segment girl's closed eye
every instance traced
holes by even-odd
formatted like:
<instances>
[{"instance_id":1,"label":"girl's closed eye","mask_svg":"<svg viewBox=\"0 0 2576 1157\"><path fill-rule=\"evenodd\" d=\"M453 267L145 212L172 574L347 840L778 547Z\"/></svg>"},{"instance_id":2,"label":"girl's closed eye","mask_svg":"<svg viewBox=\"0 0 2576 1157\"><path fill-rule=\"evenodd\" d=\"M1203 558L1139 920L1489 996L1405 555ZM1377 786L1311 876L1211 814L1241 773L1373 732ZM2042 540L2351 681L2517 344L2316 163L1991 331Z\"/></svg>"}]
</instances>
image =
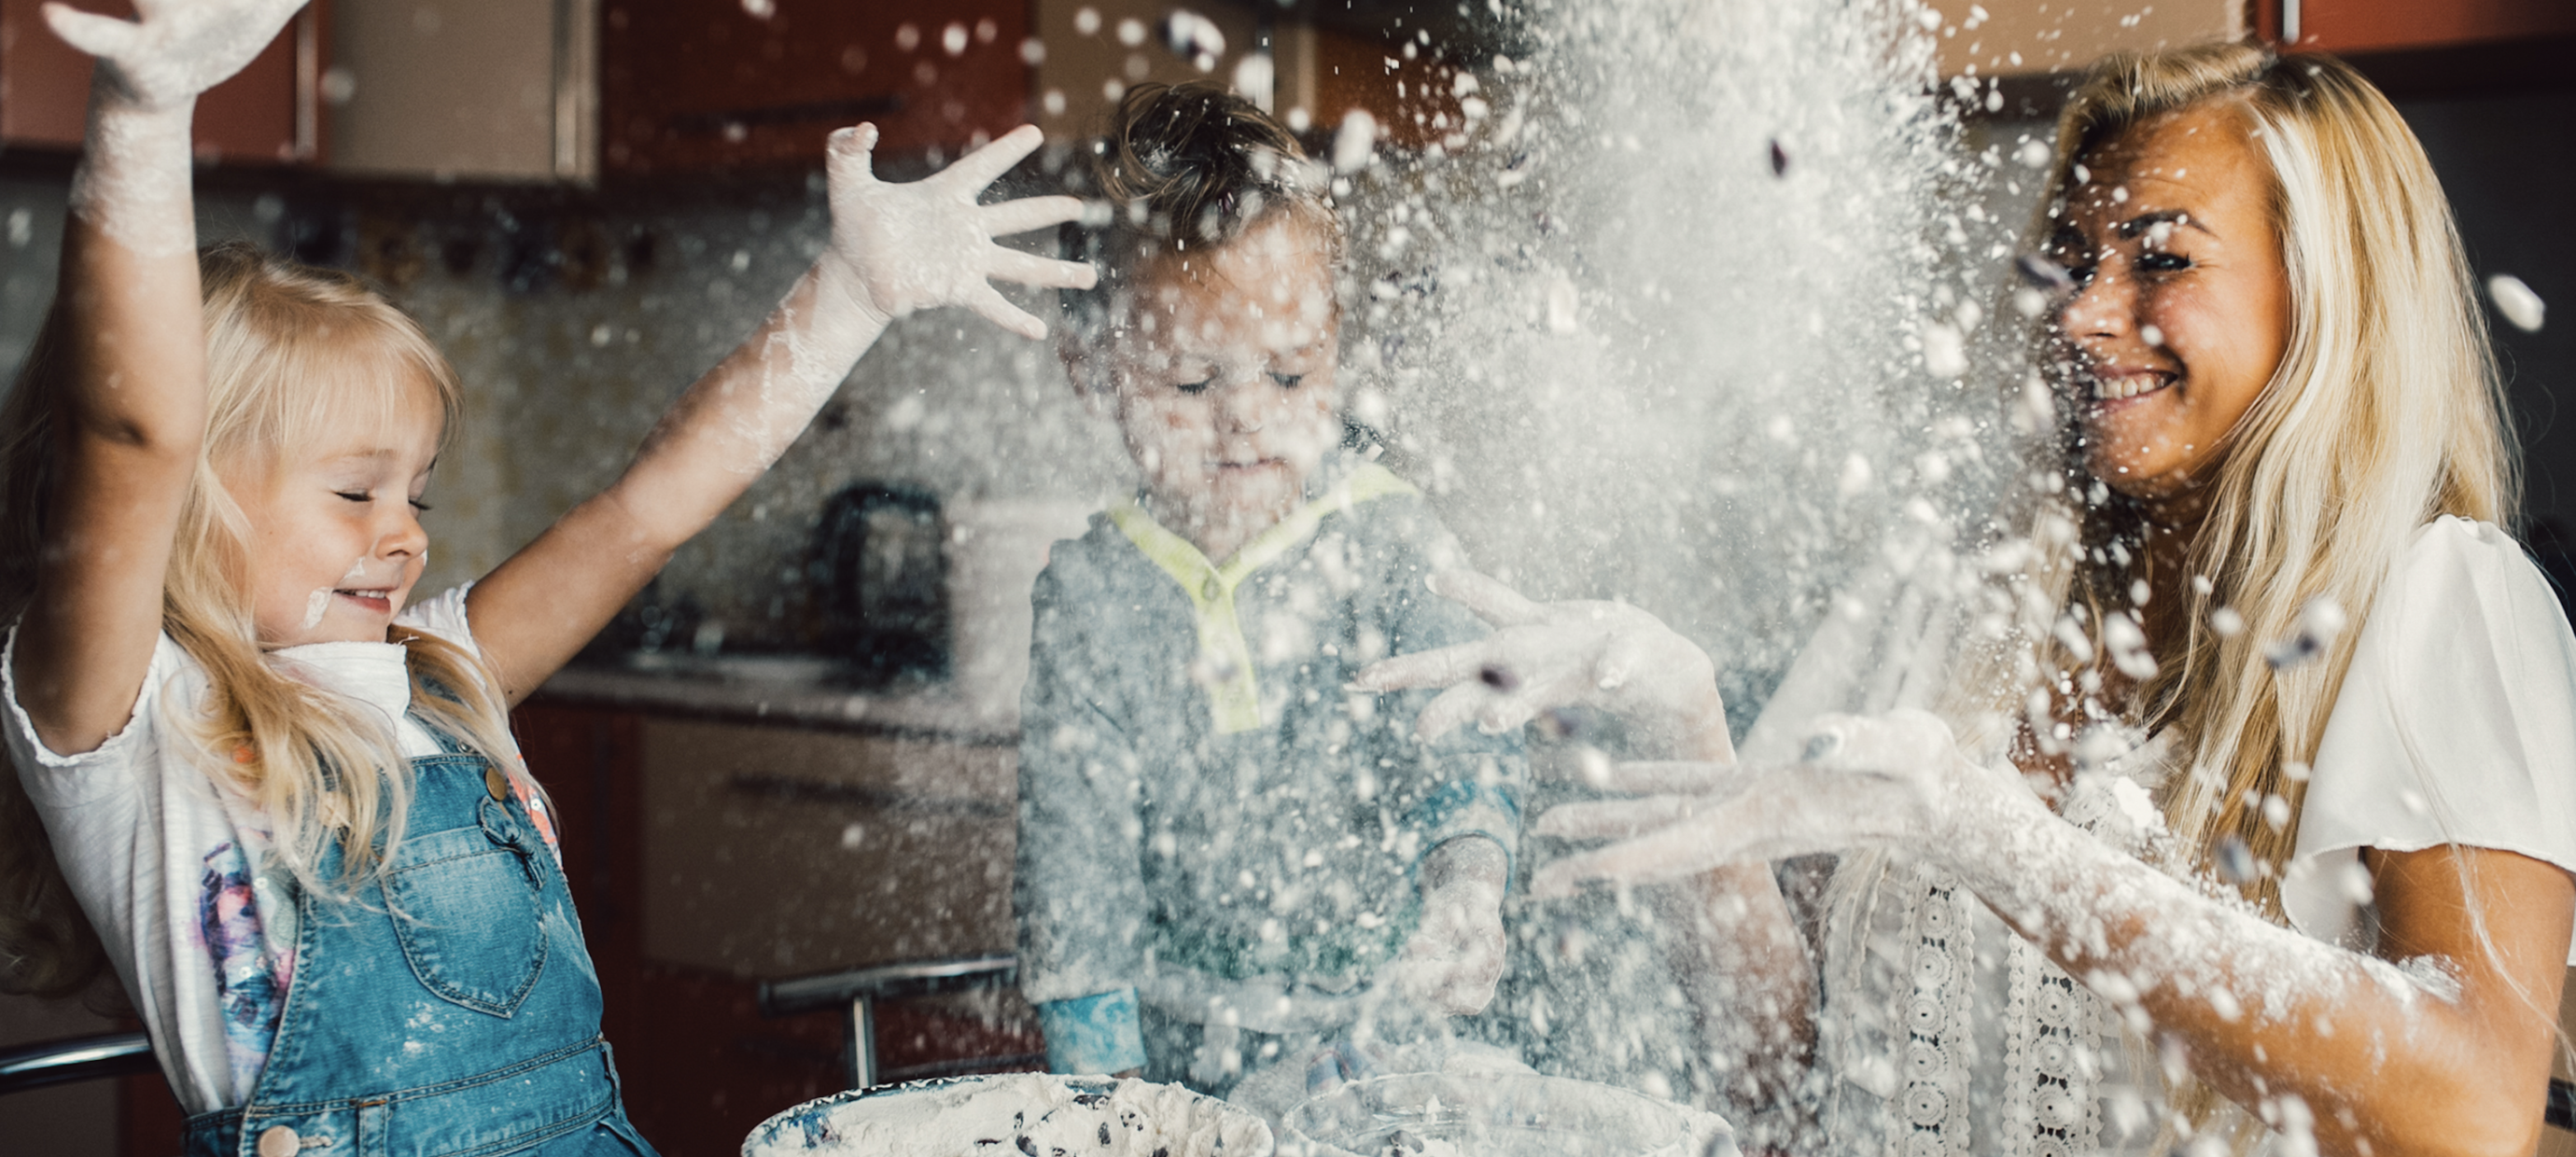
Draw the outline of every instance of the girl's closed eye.
<instances>
[{"instance_id":1,"label":"girl's closed eye","mask_svg":"<svg viewBox=\"0 0 2576 1157\"><path fill-rule=\"evenodd\" d=\"M1273 371L1269 374L1282 389L1295 390L1306 375L1302 373L1286 373Z\"/></svg>"},{"instance_id":2,"label":"girl's closed eye","mask_svg":"<svg viewBox=\"0 0 2576 1157\"><path fill-rule=\"evenodd\" d=\"M1213 385L1215 381L1214 375L1207 378L1192 382L1173 383L1172 389L1183 395L1197 395L1203 393Z\"/></svg>"}]
</instances>

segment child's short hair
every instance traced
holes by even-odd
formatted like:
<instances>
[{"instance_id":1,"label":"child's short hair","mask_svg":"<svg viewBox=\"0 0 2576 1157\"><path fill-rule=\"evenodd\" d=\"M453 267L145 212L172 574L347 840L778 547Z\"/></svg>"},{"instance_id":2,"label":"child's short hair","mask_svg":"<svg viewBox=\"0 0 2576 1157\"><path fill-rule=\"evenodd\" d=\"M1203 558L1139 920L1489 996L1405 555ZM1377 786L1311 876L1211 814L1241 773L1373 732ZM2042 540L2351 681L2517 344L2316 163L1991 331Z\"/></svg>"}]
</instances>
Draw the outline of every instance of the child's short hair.
<instances>
[{"instance_id":1,"label":"child's short hair","mask_svg":"<svg viewBox=\"0 0 2576 1157\"><path fill-rule=\"evenodd\" d=\"M1068 330L1080 341L1102 341L1122 327L1122 300L1142 274L1167 255L1224 244L1278 213L1293 214L1316 228L1332 262L1339 263L1342 237L1325 189L1329 170L1311 159L1288 126L1220 83L1191 80L1174 86L1150 82L1129 90L1112 114L1106 134L1090 144L1071 178L1071 193L1105 203L1105 210L1062 227L1065 255L1092 264L1100 274L1094 288L1061 292Z\"/></svg>"}]
</instances>

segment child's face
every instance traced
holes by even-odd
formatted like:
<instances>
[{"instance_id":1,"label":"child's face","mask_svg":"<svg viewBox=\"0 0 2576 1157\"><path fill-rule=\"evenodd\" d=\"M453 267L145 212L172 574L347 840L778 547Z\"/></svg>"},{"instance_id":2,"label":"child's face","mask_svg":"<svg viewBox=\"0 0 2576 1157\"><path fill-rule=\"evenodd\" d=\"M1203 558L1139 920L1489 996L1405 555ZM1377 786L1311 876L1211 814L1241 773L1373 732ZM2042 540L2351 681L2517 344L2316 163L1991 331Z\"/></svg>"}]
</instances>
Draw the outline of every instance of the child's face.
<instances>
[{"instance_id":1,"label":"child's face","mask_svg":"<svg viewBox=\"0 0 2576 1157\"><path fill-rule=\"evenodd\" d=\"M1221 247L1171 254L1138 281L1128 327L1104 352L1119 424L1159 512L1221 541L1263 530L1291 510L1326 452L1340 441L1337 383L1338 321L1327 248L1311 223L1280 213Z\"/></svg>"},{"instance_id":2,"label":"child's face","mask_svg":"<svg viewBox=\"0 0 2576 1157\"><path fill-rule=\"evenodd\" d=\"M250 577L258 641L267 648L336 641L382 642L425 565L427 541L417 516L443 428L440 412L424 398L395 422L344 422L308 446L291 448L268 460L221 472L224 484L251 522Z\"/></svg>"}]
</instances>

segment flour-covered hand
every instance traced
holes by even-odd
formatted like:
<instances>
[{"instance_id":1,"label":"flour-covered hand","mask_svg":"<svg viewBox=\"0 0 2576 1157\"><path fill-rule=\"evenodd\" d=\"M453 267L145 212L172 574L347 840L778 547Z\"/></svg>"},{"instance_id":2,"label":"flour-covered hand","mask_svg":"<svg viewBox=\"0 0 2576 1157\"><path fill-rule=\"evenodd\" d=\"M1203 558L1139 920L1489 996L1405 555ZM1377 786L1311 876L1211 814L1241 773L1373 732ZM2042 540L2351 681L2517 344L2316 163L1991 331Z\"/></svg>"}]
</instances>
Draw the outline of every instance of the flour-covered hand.
<instances>
[{"instance_id":1,"label":"flour-covered hand","mask_svg":"<svg viewBox=\"0 0 2576 1157\"><path fill-rule=\"evenodd\" d=\"M42 14L55 34L75 48L97 59L102 93L146 111L173 110L238 72L274 39L289 18L303 6L304 0L136 0L137 19L131 21L83 12L61 3L45 3Z\"/></svg>"},{"instance_id":2,"label":"flour-covered hand","mask_svg":"<svg viewBox=\"0 0 2576 1157\"><path fill-rule=\"evenodd\" d=\"M820 264L826 278L862 312L881 324L923 309L952 304L969 308L1011 331L1036 339L1045 336L1045 323L1005 299L990 283L995 278L1046 288L1087 288L1095 283L1096 272L1088 264L1045 258L997 245L993 239L1061 224L1082 216L1082 201L1068 196L1036 197L983 205L976 202L983 190L1042 143L1037 128L1025 125L968 154L943 171L917 182L890 185L873 176L871 158L878 130L866 124L834 133L827 153L832 220L831 243Z\"/></svg>"},{"instance_id":3,"label":"flour-covered hand","mask_svg":"<svg viewBox=\"0 0 2576 1157\"><path fill-rule=\"evenodd\" d=\"M1425 865L1422 919L1391 969L1393 991L1418 1004L1448 1015L1470 1015L1482 1011L1492 1000L1504 968L1506 944L1501 910L1508 863L1499 846L1486 839L1471 837L1451 841L1435 851Z\"/></svg>"},{"instance_id":4,"label":"flour-covered hand","mask_svg":"<svg viewBox=\"0 0 2576 1157\"><path fill-rule=\"evenodd\" d=\"M1816 720L1799 763L1767 768L1711 763L1617 764L1608 775L1612 790L1659 793L1640 798L1569 804L1543 814L1531 828L1536 835L1573 839L1620 839L1619 843L1557 860L1537 872L1532 891L1542 896L1570 894L1585 879L1641 882L1676 878L1727 864L1874 847L1905 847L1939 858L1978 841L1970 829L2027 810L2030 818L2046 819L2046 808L2009 772L1980 766L1961 753L1949 728L1935 716L1917 709L1870 717L1828 716Z\"/></svg>"},{"instance_id":5,"label":"flour-covered hand","mask_svg":"<svg viewBox=\"0 0 2576 1157\"><path fill-rule=\"evenodd\" d=\"M1417 717L1417 733L1430 740L1472 720L1489 733L1515 729L1553 707L1584 706L1621 717L1634 736L1677 754L1731 756L1713 665L1705 653L1647 612L1623 603L1599 601L1534 602L1493 578L1467 571L1448 571L1432 577L1432 591L1469 609L1497 629L1491 636L1473 642L1385 659L1358 672L1352 683L1360 690L1377 692L1426 687L1447 687Z\"/></svg>"}]
</instances>

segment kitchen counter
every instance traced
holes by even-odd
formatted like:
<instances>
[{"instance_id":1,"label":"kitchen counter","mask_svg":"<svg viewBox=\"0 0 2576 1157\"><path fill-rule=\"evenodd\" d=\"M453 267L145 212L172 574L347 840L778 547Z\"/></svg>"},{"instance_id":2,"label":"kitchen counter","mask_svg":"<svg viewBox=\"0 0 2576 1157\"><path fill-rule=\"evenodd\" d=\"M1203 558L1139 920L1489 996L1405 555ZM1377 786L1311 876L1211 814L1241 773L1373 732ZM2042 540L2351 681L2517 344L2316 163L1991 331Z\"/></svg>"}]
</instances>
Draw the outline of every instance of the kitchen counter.
<instances>
[{"instance_id":1,"label":"kitchen counter","mask_svg":"<svg viewBox=\"0 0 2576 1157\"><path fill-rule=\"evenodd\" d=\"M781 655L695 656L639 653L620 666L569 666L541 686L536 697L554 703L635 709L656 715L770 724L950 742L979 747L1015 747L1019 741L1016 686L1008 693L971 693L953 682L888 692L861 692L833 684L834 663L820 657Z\"/></svg>"}]
</instances>

